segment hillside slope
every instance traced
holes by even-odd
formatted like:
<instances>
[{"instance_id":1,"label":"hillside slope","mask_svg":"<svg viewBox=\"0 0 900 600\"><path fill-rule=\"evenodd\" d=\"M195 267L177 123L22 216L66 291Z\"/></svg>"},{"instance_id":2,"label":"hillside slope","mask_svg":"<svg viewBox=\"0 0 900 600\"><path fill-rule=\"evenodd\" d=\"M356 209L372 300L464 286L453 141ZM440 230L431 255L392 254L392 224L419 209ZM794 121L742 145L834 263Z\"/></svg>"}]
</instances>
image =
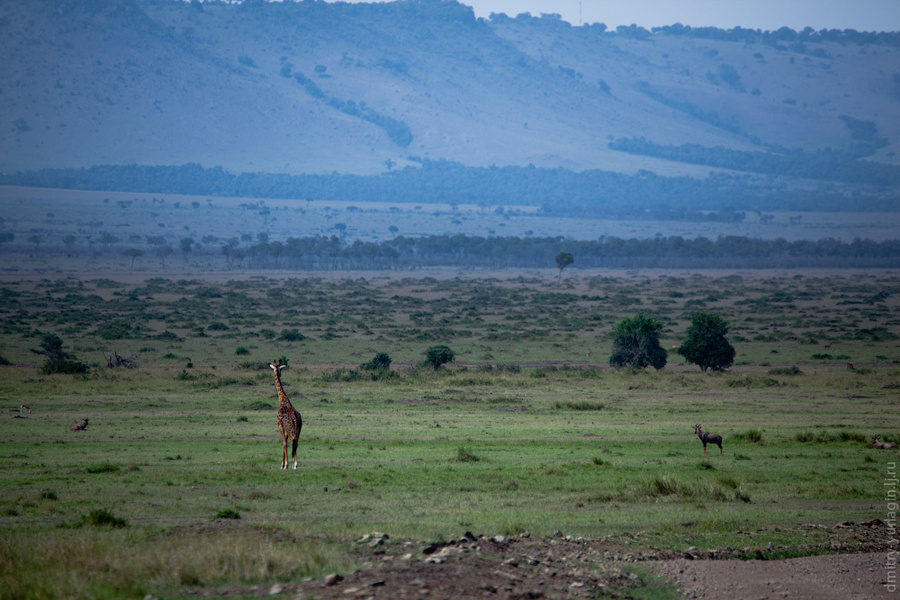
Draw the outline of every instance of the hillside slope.
<instances>
[{"instance_id":1,"label":"hillside slope","mask_svg":"<svg viewBox=\"0 0 900 600\"><path fill-rule=\"evenodd\" d=\"M269 3L249 0L241 4L155 0L8 0L0 5L0 33L5 41L0 70L0 172L107 164L179 165L190 162L239 172L371 174L428 160L448 160L471 166L514 165L634 173L643 169L663 175L707 175L710 165L658 152L613 150L609 142L634 139L665 147L688 144L750 152L795 149L813 152L829 149L900 166L900 47L895 36L815 35L781 32L780 36L749 32L744 37L675 27L654 33L625 29L608 33L603 26L574 27L554 17L476 19L470 8L451 0L406 0L385 4Z\"/></svg>"}]
</instances>

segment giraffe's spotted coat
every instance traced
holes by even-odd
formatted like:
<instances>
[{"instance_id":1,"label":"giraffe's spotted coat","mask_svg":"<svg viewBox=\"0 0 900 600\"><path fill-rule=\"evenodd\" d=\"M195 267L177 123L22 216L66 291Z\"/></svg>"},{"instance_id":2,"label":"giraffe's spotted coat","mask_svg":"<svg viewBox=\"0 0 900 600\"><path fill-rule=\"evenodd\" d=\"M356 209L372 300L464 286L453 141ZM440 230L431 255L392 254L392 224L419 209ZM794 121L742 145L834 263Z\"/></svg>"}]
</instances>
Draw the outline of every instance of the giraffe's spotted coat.
<instances>
[{"instance_id":1,"label":"giraffe's spotted coat","mask_svg":"<svg viewBox=\"0 0 900 600\"><path fill-rule=\"evenodd\" d=\"M287 469L289 464L287 445L289 439L292 445L293 467L296 471L298 465L297 450L300 432L302 428L302 420L300 414L292 405L282 386L281 377L281 370L287 366L275 359L270 366L275 374L275 379L279 402L279 407L276 420L283 443L283 450L282 469Z\"/></svg>"}]
</instances>

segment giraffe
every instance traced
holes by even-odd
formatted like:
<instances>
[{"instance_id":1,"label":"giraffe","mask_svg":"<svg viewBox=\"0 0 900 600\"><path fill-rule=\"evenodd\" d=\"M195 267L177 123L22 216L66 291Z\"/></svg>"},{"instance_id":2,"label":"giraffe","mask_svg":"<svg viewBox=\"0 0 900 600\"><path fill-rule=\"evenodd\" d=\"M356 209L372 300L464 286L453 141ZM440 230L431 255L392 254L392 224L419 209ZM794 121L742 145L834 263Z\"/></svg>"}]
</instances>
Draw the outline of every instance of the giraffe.
<instances>
[{"instance_id":1,"label":"giraffe","mask_svg":"<svg viewBox=\"0 0 900 600\"><path fill-rule=\"evenodd\" d=\"M281 369L288 367L279 360L274 360L270 365L275 374L275 379L279 402L279 407L276 420L283 442L283 450L282 469L288 469L288 453L287 446L289 438L292 443L292 450L294 463L293 468L297 469L298 462L297 457L297 448L302 425L302 419L300 414L292 405L282 386L281 377Z\"/></svg>"}]
</instances>

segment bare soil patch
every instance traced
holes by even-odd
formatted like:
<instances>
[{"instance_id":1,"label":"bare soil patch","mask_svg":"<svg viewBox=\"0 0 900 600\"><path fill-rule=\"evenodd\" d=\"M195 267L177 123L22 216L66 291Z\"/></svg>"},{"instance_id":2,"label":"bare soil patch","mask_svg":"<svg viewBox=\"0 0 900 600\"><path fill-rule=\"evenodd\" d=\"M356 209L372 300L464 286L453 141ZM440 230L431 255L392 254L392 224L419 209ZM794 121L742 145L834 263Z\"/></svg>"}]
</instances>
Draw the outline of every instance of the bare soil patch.
<instances>
[{"instance_id":1,"label":"bare soil patch","mask_svg":"<svg viewBox=\"0 0 900 600\"><path fill-rule=\"evenodd\" d=\"M859 600L895 597L886 589L888 558L884 532L860 527L830 542L839 553L781 560L746 559L748 551L728 548L705 552L651 551L635 552L618 542L567 537L533 538L526 536L465 537L445 544L396 543L377 533L363 539L358 543L371 549L371 560L367 568L345 576L332 575L322 581L312 581L293 589L303 598L372 598L450 600L469 598L495 598L509 600L531 598L628 598L639 588L675 588L683 598L745 600L764 598ZM813 552L825 549L812 547L794 550ZM776 548L773 552L790 551Z\"/></svg>"},{"instance_id":2,"label":"bare soil patch","mask_svg":"<svg viewBox=\"0 0 900 600\"><path fill-rule=\"evenodd\" d=\"M660 562L653 571L678 583L679 590L685 598L746 600L788 598L795 600L869 600L897 598L897 593L891 593L886 587L888 572L888 552L815 556L773 561L748 560L712 561L708 560L694 561L683 559Z\"/></svg>"}]
</instances>

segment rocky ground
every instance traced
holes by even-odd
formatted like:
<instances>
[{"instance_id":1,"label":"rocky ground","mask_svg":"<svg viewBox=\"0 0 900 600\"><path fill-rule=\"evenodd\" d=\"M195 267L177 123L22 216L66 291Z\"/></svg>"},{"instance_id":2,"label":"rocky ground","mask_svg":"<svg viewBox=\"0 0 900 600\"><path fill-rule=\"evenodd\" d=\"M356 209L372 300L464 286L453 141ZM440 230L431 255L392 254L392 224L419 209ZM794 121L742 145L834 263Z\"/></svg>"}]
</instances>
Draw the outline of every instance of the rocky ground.
<instances>
[{"instance_id":1,"label":"rocky ground","mask_svg":"<svg viewBox=\"0 0 900 600\"><path fill-rule=\"evenodd\" d=\"M883 524L840 524L828 541L797 548L770 548L765 551L725 548L713 551L635 551L607 539L584 539L557 535L550 538L467 535L447 543L426 545L395 541L382 534L372 534L358 541L358 546L372 557L366 568L348 575L333 574L319 581L267 590L302 598L332 599L336 598L452 600L473 598L522 599L629 598L641 588L669 588L681 597L739 600L768 598L856 600L900 597L887 589L889 538ZM772 560L792 553L814 555L797 558Z\"/></svg>"}]
</instances>

